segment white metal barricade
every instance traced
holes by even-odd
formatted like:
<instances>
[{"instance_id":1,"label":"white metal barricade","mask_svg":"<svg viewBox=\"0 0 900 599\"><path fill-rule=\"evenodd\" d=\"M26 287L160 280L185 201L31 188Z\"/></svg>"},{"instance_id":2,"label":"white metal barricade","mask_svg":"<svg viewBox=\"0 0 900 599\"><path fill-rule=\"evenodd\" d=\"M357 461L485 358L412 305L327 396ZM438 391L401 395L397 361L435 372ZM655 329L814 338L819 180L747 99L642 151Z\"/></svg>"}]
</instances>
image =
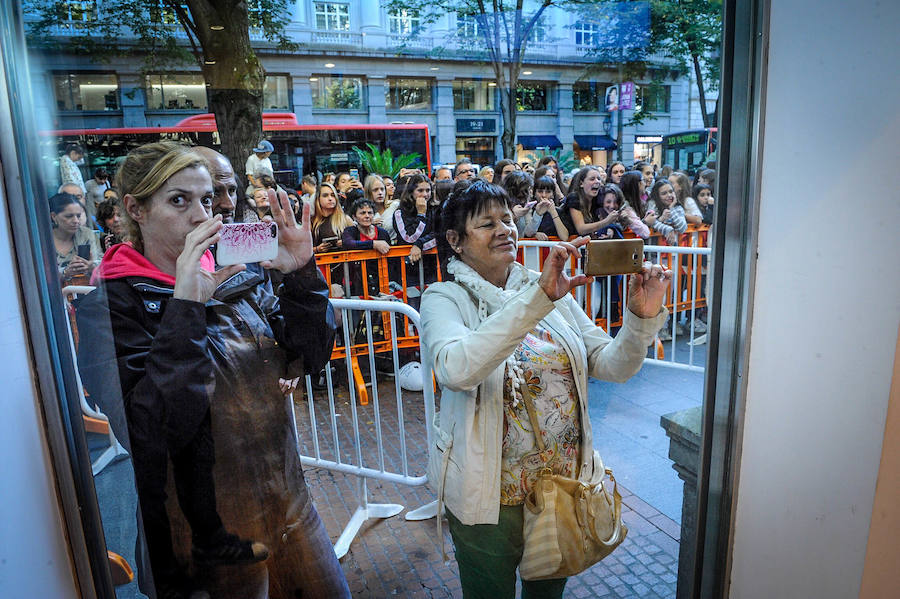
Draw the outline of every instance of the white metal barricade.
<instances>
[{"instance_id":1,"label":"white metal barricade","mask_svg":"<svg viewBox=\"0 0 900 599\"><path fill-rule=\"evenodd\" d=\"M418 330L420 326L419 313L409 306L397 301L346 299L331 299L332 306L342 315L342 337L347 353L346 364L351 423L338 416L330 361L325 370L325 382L328 404L326 431L320 430L310 374L306 376L306 392L309 438L304 440L312 455L303 454L295 413L291 408L300 461L305 466L313 466L356 476L356 509L333 547L338 558L345 555L364 522L370 518L390 518L405 509L403 505L369 503L366 482L368 478L411 486L426 484L427 449L431 443L430 424L434 418L435 404L431 357L420 347L425 422L414 423L424 427L426 444L421 474L415 474L408 453L407 438L408 428L404 421L404 406L399 374L398 329L396 315L403 315ZM365 325L367 354L371 384L370 405L372 420L366 423L374 427L374 444L361 426L360 405L358 407L351 361L360 354L352 351L353 342L354 313L360 313ZM394 376L395 413L386 414L388 406L380 402L377 376L373 332L373 312L378 319L387 312L390 331L391 349L390 353ZM431 502L407 514L407 520L427 519L436 516L436 502ZM397 445L388 458L385 446L385 427L395 424ZM326 456L322 446L327 442L330 446L330 455ZM341 449L345 440L351 445L346 451Z\"/></svg>"},{"instance_id":2,"label":"white metal barricade","mask_svg":"<svg viewBox=\"0 0 900 599\"><path fill-rule=\"evenodd\" d=\"M66 323L69 336L69 342L75 368L76 383L78 390L81 410L84 415L106 423L108 430L108 436L110 445L97 459L92 462L92 473L95 477L108 465L120 457L128 456L127 452L117 439L106 415L93 407L87 402L78 368L76 351L72 332L67 313ZM67 310L73 299L79 295L86 295L96 288L92 286L67 286L61 290L67 303Z\"/></svg>"},{"instance_id":3,"label":"white metal barricade","mask_svg":"<svg viewBox=\"0 0 900 599\"><path fill-rule=\"evenodd\" d=\"M691 236L693 247L675 246L662 246L644 245L644 258L655 263L661 263L664 256L690 256L691 266L691 275L687 285L682 285L680 273L674 272L670 293L669 304L684 303L684 296L686 289L698 289L697 278L703 276L701 268L702 256L710 256L711 248L696 247L699 236L695 233ZM678 337L677 317L684 312L675 313L668 323L671 330L671 341L664 342L669 350L667 359L646 358L644 363L651 363L673 368L702 372L706 367L695 364L695 346L705 342L705 335L697 335L695 330L697 303L695 299L690 302L689 319L689 334L687 362L677 360L676 344ZM583 287L576 290L576 299L579 304L592 319L596 318L598 309L605 311L606 322L614 322L612 290L615 284L616 276L596 277L590 295ZM518 244L522 252L523 264L533 270L540 271L543 265L541 257L541 249L555 246L558 242L552 241L520 240ZM571 274L579 274L583 271L580 258L574 270L567 266L567 271ZM627 308L627 291L621 297L622 310ZM624 275L623 289L627 290L630 276ZM601 300L598 307L595 300L598 296Z\"/></svg>"}]
</instances>

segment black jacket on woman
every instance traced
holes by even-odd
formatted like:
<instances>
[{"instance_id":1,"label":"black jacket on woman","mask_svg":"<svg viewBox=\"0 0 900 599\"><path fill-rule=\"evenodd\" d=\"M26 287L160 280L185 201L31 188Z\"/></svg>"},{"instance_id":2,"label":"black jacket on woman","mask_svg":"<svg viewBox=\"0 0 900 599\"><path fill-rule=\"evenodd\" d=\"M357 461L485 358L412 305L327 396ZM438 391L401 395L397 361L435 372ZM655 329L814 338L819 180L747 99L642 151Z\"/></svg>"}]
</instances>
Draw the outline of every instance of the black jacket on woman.
<instances>
[{"instance_id":1,"label":"black jacket on woman","mask_svg":"<svg viewBox=\"0 0 900 599\"><path fill-rule=\"evenodd\" d=\"M140 495L141 469L151 470L153 477L167 454L174 460L211 423L214 447L216 505L229 532L265 543L273 552L265 566L223 568L213 576L229 596L242 596L238 590L269 579L269 597L291 597L309 586L326 566L317 565L306 548L312 535L302 523L312 509L278 378L286 375L288 362L296 359L309 372L318 372L330 357L334 335L334 321L326 285L313 260L298 271L284 276L277 293L256 264L224 281L206 304L173 298L174 282L124 243L111 249L98 274L102 284L79 302L76 312L80 336L79 367L86 390L108 417L119 439L129 441ZM191 546L190 530L179 510L168 509L175 549L183 561ZM141 503L149 546L151 534L143 496Z\"/></svg>"}]
</instances>

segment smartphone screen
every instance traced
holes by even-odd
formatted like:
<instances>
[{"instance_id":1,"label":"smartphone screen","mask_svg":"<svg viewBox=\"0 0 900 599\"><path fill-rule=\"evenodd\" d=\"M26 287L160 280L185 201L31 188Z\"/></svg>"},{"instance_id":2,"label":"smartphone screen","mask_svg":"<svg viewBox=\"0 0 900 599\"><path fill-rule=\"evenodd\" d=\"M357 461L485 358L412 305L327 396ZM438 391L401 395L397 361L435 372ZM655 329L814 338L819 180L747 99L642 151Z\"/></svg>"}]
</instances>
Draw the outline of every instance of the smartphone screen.
<instances>
[{"instance_id":1,"label":"smartphone screen","mask_svg":"<svg viewBox=\"0 0 900 599\"><path fill-rule=\"evenodd\" d=\"M86 260L91 260L91 253L90 244L82 244L78 245L76 251L78 256Z\"/></svg>"},{"instance_id":2,"label":"smartphone screen","mask_svg":"<svg viewBox=\"0 0 900 599\"><path fill-rule=\"evenodd\" d=\"M225 224L221 231L221 236L216 249L216 260L219 265L226 265L258 262L266 260L272 260L277 256L278 250L277 225L271 222L259 222L255 223L243 223Z\"/></svg>"}]
</instances>

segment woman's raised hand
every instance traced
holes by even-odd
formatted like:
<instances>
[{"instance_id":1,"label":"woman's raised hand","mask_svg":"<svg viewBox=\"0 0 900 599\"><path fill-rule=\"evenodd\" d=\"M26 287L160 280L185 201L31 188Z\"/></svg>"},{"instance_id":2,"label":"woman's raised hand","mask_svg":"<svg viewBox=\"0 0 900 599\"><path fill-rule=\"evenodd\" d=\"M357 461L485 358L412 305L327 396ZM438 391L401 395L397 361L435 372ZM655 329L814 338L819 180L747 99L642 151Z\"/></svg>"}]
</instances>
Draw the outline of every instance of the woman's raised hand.
<instances>
[{"instance_id":1,"label":"woman's raised hand","mask_svg":"<svg viewBox=\"0 0 900 599\"><path fill-rule=\"evenodd\" d=\"M313 256L313 242L311 233L309 204L304 202L302 207L301 226L297 227L296 218L290 208L290 203L286 193L282 190L275 191L269 188L268 192L271 212L274 220L278 226L278 253L275 259L270 261L264 261L260 263L265 269L276 269L285 274L293 272L305 266Z\"/></svg>"},{"instance_id":2,"label":"woman's raised hand","mask_svg":"<svg viewBox=\"0 0 900 599\"><path fill-rule=\"evenodd\" d=\"M210 272L201 267L200 260L206 250L212 245L219 241L223 224L221 215L217 215L199 225L186 236L184 247L176 262L175 284L173 296L174 298L206 303L212 296L218 285L235 274L245 269L243 264L231 265L214 272Z\"/></svg>"},{"instance_id":3,"label":"woman's raised hand","mask_svg":"<svg viewBox=\"0 0 900 599\"><path fill-rule=\"evenodd\" d=\"M641 272L631 277L628 294L628 309L637 316L643 318L652 318L659 313L669 285L673 275L671 270L664 270L659 264L653 265L649 262L645 262Z\"/></svg>"},{"instance_id":4,"label":"woman's raised hand","mask_svg":"<svg viewBox=\"0 0 900 599\"><path fill-rule=\"evenodd\" d=\"M551 301L556 301L576 287L591 282L593 278L582 274L571 277L566 274L565 267L571 258L580 258L578 248L589 242L589 237L580 237L572 242L561 242L552 247L544 263L538 284Z\"/></svg>"}]
</instances>

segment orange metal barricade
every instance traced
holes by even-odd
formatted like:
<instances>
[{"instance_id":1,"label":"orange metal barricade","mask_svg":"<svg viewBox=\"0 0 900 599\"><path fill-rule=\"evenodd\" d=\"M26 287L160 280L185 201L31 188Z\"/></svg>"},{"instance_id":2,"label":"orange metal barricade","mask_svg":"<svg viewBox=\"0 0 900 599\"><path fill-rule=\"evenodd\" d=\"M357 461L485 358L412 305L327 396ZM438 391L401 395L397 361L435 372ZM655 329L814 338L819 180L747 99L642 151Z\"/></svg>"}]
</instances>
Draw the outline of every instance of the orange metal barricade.
<instances>
[{"instance_id":1,"label":"orange metal barricade","mask_svg":"<svg viewBox=\"0 0 900 599\"><path fill-rule=\"evenodd\" d=\"M421 294L429 284L421 277L425 268L419 267L420 281L409 281L405 261L412 246L392 246L387 254L381 254L374 250L362 250L320 253L314 257L328 284L330 293L334 284L340 284L346 294L350 287L350 279L358 280L361 299L391 299L409 304L411 290ZM661 265L673 270L678 278L678 299L672 294L666 307L674 314L707 306L702 274L703 256L663 253L660 257ZM368 395L361 370L356 359L369 353L369 344L351 339L350 355L353 359L352 368L356 390L361 404L368 404ZM687 231L679 238L679 247L707 247L709 225L689 225ZM414 349L419 347L419 336L406 317L402 317L396 340L397 349ZM380 331L372 346L374 354L389 353L392 348L391 328L388 314L382 314ZM608 320L602 310L593 321L606 330L622 326L622 300ZM423 260L434 260L434 279L439 282L444 278L436 258L437 252L433 249L423 253ZM348 355L342 339L337 339L332 353L331 360L344 360ZM584 308L590 314L594 299L592 286L586 286ZM665 238L655 233L646 241L646 245L667 246ZM550 248L538 248L540 265L545 260ZM659 359L663 357L662 343L657 342L656 354ZM572 257L570 267L574 272L579 267L578 259ZM520 247L516 261L524 264L524 250ZM619 292L620 299L625 296L624 277ZM625 238L634 238L633 234L628 230ZM688 286L682 282L694 282ZM368 275L374 269L373 277Z\"/></svg>"}]
</instances>

